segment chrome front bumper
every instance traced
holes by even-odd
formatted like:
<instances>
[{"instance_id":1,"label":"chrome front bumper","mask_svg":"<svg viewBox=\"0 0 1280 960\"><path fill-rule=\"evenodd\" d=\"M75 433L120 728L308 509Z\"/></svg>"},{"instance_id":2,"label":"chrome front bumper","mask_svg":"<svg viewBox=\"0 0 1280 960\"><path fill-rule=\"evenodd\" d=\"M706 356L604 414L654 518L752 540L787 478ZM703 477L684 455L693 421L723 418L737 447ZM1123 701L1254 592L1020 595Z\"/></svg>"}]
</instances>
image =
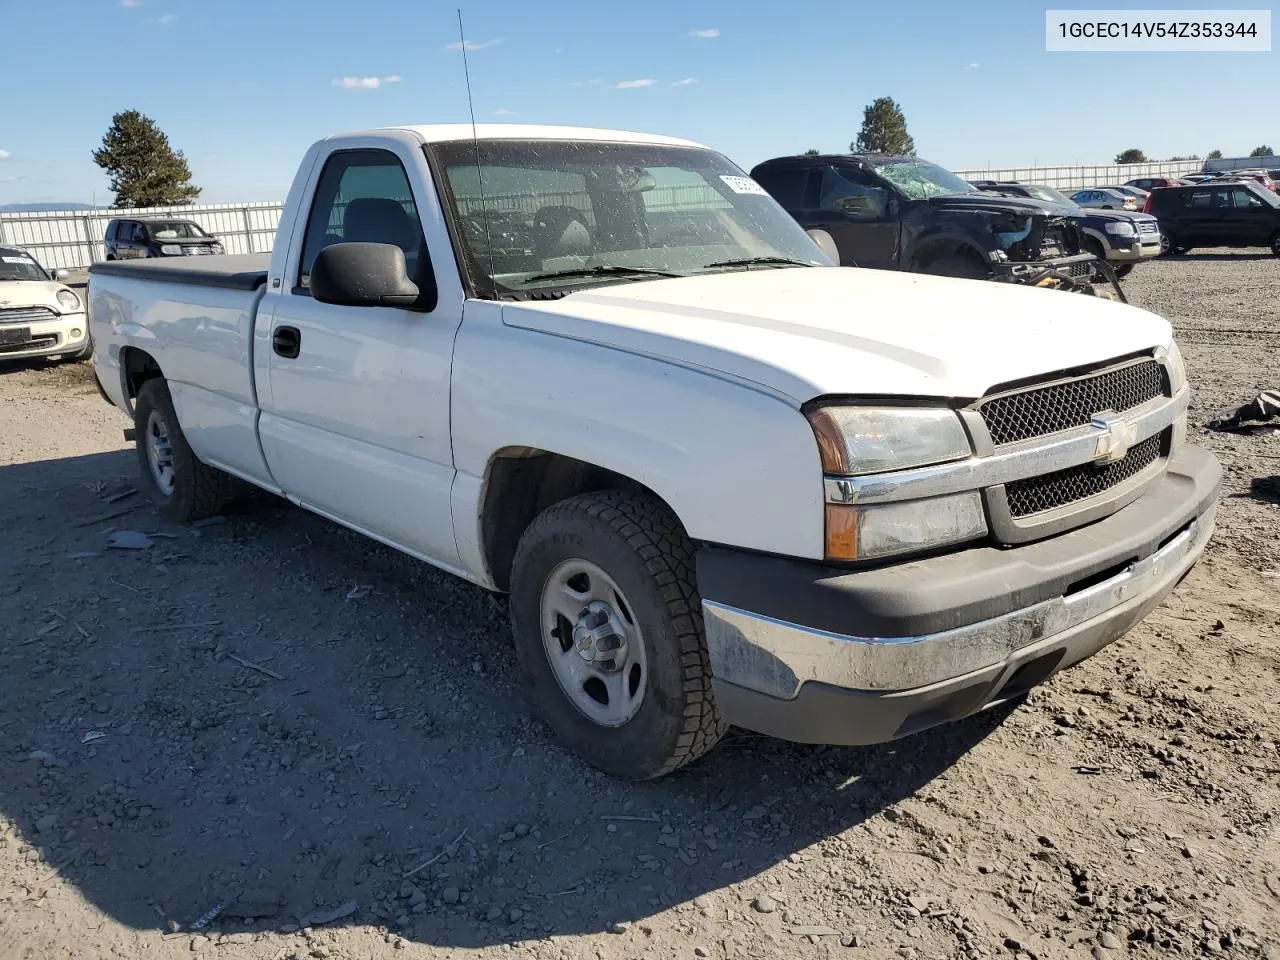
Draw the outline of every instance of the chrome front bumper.
<instances>
[{"instance_id":1,"label":"chrome front bumper","mask_svg":"<svg viewBox=\"0 0 1280 960\"><path fill-rule=\"evenodd\" d=\"M812 682L860 692L889 693L923 688L998 666L1027 648L1113 617L1118 621L1114 635L1106 636L1100 646L1117 638L1132 622L1118 615L1131 608L1158 604L1198 560L1213 531L1216 507L1210 507L1154 552L1095 585L979 622L931 634L901 637L882 637L839 634L787 622L710 600L702 602L712 673L718 679L775 699L795 699L805 683Z\"/></svg>"}]
</instances>

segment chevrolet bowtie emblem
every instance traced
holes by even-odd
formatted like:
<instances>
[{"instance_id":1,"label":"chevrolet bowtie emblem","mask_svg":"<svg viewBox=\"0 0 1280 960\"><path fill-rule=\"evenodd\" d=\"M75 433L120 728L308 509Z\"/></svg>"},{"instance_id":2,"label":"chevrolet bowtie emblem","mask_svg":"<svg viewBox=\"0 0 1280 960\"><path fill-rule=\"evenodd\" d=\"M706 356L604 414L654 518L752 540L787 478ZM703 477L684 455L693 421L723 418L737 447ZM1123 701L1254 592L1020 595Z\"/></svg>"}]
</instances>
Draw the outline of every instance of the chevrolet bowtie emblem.
<instances>
[{"instance_id":1,"label":"chevrolet bowtie emblem","mask_svg":"<svg viewBox=\"0 0 1280 960\"><path fill-rule=\"evenodd\" d=\"M1134 424L1126 421L1110 410L1096 415L1091 420L1091 426L1100 431L1101 435L1097 437L1093 461L1097 465L1107 465L1123 459L1136 440L1136 429Z\"/></svg>"}]
</instances>

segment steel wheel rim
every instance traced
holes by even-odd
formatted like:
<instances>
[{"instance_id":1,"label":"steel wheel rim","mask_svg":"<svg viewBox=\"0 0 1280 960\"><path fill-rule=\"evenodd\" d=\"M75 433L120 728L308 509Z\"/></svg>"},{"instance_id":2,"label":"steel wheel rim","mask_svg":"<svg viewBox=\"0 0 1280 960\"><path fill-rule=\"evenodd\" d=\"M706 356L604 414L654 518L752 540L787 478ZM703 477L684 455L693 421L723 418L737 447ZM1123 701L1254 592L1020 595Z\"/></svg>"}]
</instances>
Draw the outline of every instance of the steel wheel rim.
<instances>
[{"instance_id":1,"label":"steel wheel rim","mask_svg":"<svg viewBox=\"0 0 1280 960\"><path fill-rule=\"evenodd\" d=\"M547 660L564 694L579 712L598 725L611 728L621 727L636 716L644 700L648 677L647 660L642 634L634 615L634 609L615 582L599 565L576 557L557 564L544 583L540 605L540 626Z\"/></svg>"},{"instance_id":2,"label":"steel wheel rim","mask_svg":"<svg viewBox=\"0 0 1280 960\"><path fill-rule=\"evenodd\" d=\"M145 447L147 462L153 479L161 493L167 496L172 494L174 486L173 454L167 424L158 411L152 411L148 418L145 433Z\"/></svg>"},{"instance_id":3,"label":"steel wheel rim","mask_svg":"<svg viewBox=\"0 0 1280 960\"><path fill-rule=\"evenodd\" d=\"M1162 253L1168 253L1171 249L1171 242L1169 236L1166 234L1162 233L1160 243Z\"/></svg>"}]
</instances>

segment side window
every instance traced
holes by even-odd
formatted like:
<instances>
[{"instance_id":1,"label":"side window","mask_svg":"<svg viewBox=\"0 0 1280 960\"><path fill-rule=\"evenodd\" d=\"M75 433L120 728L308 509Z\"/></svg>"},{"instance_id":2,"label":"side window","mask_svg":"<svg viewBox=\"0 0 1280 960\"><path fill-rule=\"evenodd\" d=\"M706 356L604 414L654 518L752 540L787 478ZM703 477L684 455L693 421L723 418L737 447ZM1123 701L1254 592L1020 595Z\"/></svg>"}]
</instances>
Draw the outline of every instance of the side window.
<instances>
[{"instance_id":1,"label":"side window","mask_svg":"<svg viewBox=\"0 0 1280 960\"><path fill-rule=\"evenodd\" d=\"M107 226L105 234L105 238L107 242L113 242L116 238L116 230L118 225L116 221L112 221Z\"/></svg>"},{"instance_id":2,"label":"side window","mask_svg":"<svg viewBox=\"0 0 1280 960\"><path fill-rule=\"evenodd\" d=\"M326 161L316 188L303 243L297 286L307 289L311 269L319 252L325 247L340 242L373 242L394 244L404 251L408 276L417 280L421 268L427 264L426 249L421 223L406 173L399 160L390 152L379 150L354 150L335 153Z\"/></svg>"},{"instance_id":3,"label":"side window","mask_svg":"<svg viewBox=\"0 0 1280 960\"><path fill-rule=\"evenodd\" d=\"M810 169L800 166L774 166L759 169L753 178L787 211L797 211L805 208L806 200L806 190L809 180Z\"/></svg>"},{"instance_id":4,"label":"side window","mask_svg":"<svg viewBox=\"0 0 1280 960\"><path fill-rule=\"evenodd\" d=\"M855 169L830 166L822 169L819 191L819 208L824 211L837 211L855 220L874 221L887 219L889 207L889 193L886 187L878 183L869 176Z\"/></svg>"},{"instance_id":5,"label":"side window","mask_svg":"<svg viewBox=\"0 0 1280 960\"><path fill-rule=\"evenodd\" d=\"M1194 209L1204 209L1209 208L1212 204L1212 197L1213 195L1211 191L1198 191L1190 194L1186 201L1187 206Z\"/></svg>"},{"instance_id":6,"label":"side window","mask_svg":"<svg viewBox=\"0 0 1280 960\"><path fill-rule=\"evenodd\" d=\"M1262 202L1247 190L1237 189L1232 191L1232 196L1235 208L1262 207Z\"/></svg>"},{"instance_id":7,"label":"side window","mask_svg":"<svg viewBox=\"0 0 1280 960\"><path fill-rule=\"evenodd\" d=\"M132 224L130 237L133 242L142 243L147 242L146 227L139 223Z\"/></svg>"}]
</instances>

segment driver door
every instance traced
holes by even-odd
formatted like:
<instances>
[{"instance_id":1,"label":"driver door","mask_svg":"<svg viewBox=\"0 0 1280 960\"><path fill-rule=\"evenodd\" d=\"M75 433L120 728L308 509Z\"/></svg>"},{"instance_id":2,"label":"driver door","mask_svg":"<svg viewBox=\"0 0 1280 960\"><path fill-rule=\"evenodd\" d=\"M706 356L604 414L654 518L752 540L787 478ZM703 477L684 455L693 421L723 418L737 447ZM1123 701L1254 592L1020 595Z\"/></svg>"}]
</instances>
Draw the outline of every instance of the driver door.
<instances>
[{"instance_id":1,"label":"driver door","mask_svg":"<svg viewBox=\"0 0 1280 960\"><path fill-rule=\"evenodd\" d=\"M832 237L839 252L841 265L888 269L896 269L898 265L900 225L897 197L887 186L862 170L852 166L830 165L819 169L817 209L813 225L827 231Z\"/></svg>"}]
</instances>

